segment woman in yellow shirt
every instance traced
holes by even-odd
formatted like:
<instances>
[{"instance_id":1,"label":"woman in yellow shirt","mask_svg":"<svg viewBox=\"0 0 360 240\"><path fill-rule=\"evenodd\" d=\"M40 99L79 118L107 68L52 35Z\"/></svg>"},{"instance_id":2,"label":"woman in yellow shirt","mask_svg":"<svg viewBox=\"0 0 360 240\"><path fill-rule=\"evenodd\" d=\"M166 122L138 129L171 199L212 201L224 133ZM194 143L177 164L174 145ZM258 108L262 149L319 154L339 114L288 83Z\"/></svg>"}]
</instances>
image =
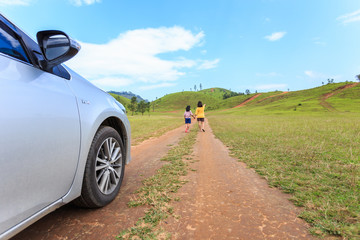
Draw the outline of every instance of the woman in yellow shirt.
<instances>
[{"instance_id":1,"label":"woman in yellow shirt","mask_svg":"<svg viewBox=\"0 0 360 240\"><path fill-rule=\"evenodd\" d=\"M199 101L197 106L195 115L196 115L200 131L201 131L205 132L204 125L205 114L204 112L206 104L203 105L201 101Z\"/></svg>"}]
</instances>

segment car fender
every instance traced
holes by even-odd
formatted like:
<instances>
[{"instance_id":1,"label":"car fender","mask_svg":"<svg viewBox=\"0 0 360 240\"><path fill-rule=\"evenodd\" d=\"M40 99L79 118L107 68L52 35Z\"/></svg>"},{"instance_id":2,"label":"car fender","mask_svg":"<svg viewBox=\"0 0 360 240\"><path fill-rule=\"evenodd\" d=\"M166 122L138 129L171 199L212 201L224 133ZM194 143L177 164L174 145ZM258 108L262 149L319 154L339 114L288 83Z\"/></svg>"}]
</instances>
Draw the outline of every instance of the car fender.
<instances>
[{"instance_id":1,"label":"car fender","mask_svg":"<svg viewBox=\"0 0 360 240\"><path fill-rule=\"evenodd\" d=\"M130 124L126 116L126 114L115 101L116 101L111 95L99 89L83 78L74 72L68 69L72 76L71 82L69 80L69 85L77 98L78 107L81 126L81 145L79 153L78 165L77 168L73 183L69 191L63 198L63 202L67 203L80 196L82 185L85 167L90 147L97 130L109 119L117 121L121 124L122 128L121 134L124 140L124 144L126 155L126 163L129 163L131 158L130 148L131 148Z\"/></svg>"}]
</instances>

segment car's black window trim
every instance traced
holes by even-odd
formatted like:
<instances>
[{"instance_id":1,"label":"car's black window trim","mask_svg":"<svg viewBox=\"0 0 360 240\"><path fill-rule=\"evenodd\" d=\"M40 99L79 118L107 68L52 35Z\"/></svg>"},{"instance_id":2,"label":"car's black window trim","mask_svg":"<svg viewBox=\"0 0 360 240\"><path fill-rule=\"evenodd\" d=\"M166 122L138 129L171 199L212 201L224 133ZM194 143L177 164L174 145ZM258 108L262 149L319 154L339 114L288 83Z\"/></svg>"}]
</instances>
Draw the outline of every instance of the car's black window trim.
<instances>
[{"instance_id":1,"label":"car's black window trim","mask_svg":"<svg viewBox=\"0 0 360 240\"><path fill-rule=\"evenodd\" d=\"M4 53L2 54L8 55L14 58L19 59L19 60L24 62L31 63L31 61L29 55L28 55L26 46L24 46L24 44L19 36L6 24L0 18L0 28L8 34L17 41L20 45L23 52L24 53L19 52L23 59L20 58L16 56L9 54Z\"/></svg>"}]
</instances>

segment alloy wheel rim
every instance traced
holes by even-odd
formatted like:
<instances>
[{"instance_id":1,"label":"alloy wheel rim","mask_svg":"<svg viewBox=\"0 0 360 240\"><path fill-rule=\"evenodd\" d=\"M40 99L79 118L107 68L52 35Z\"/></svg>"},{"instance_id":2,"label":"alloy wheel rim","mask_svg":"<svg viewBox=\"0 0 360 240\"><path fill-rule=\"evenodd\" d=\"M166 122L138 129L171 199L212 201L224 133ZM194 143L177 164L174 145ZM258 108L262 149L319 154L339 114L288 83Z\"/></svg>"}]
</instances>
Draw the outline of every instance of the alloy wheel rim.
<instances>
[{"instance_id":1,"label":"alloy wheel rim","mask_svg":"<svg viewBox=\"0 0 360 240\"><path fill-rule=\"evenodd\" d=\"M115 189L119 182L121 177L122 167L122 155L120 145L115 138L109 137L103 141L97 153L96 157L95 170L95 174L98 188L102 193L107 195L112 193Z\"/></svg>"}]
</instances>

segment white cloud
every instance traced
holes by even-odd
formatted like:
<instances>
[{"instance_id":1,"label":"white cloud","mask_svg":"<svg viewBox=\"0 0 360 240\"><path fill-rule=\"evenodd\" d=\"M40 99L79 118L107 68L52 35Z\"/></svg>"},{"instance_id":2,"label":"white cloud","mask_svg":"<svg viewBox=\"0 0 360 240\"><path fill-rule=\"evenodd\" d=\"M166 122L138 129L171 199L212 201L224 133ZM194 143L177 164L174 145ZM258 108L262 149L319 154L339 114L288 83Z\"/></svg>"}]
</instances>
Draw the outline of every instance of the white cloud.
<instances>
[{"instance_id":1,"label":"white cloud","mask_svg":"<svg viewBox=\"0 0 360 240\"><path fill-rule=\"evenodd\" d=\"M353 22L360 21L360 9L355 11L354 12L343 15L338 17L336 20L340 21L344 24Z\"/></svg>"},{"instance_id":2,"label":"white cloud","mask_svg":"<svg viewBox=\"0 0 360 240\"><path fill-rule=\"evenodd\" d=\"M324 41L322 41L320 37L315 37L314 36L313 41L314 44L324 46L328 44Z\"/></svg>"},{"instance_id":3,"label":"white cloud","mask_svg":"<svg viewBox=\"0 0 360 240\"><path fill-rule=\"evenodd\" d=\"M105 44L80 43L82 48L78 55L69 61L68 65L85 77L97 85L106 86L123 86L135 83L157 83L159 87L170 86L160 83L175 81L180 77L186 74L185 70L191 68L199 68L208 69L216 66L218 59L212 61L206 60L193 60L180 57L170 60L161 58L160 54L181 51L188 51L194 47L201 44L205 35L201 32L195 34L181 27L176 26L168 28L163 27L132 30L121 34L116 38ZM118 85L115 82L119 81Z\"/></svg>"},{"instance_id":4,"label":"white cloud","mask_svg":"<svg viewBox=\"0 0 360 240\"><path fill-rule=\"evenodd\" d=\"M321 73L309 70L307 70L304 72L306 76L310 77L312 79L318 80L322 80L324 81L328 79L332 79L341 80L342 78L342 76L340 75L334 75Z\"/></svg>"},{"instance_id":5,"label":"white cloud","mask_svg":"<svg viewBox=\"0 0 360 240\"><path fill-rule=\"evenodd\" d=\"M281 76L281 74L274 72L271 72L267 73L256 73L256 76L261 77L272 77Z\"/></svg>"},{"instance_id":6,"label":"white cloud","mask_svg":"<svg viewBox=\"0 0 360 240\"><path fill-rule=\"evenodd\" d=\"M16 5L25 6L30 5L30 3L34 0L0 0L0 6L11 5Z\"/></svg>"},{"instance_id":7,"label":"white cloud","mask_svg":"<svg viewBox=\"0 0 360 240\"><path fill-rule=\"evenodd\" d=\"M288 85L286 84L267 84L263 85L257 85L255 88L258 90L277 90L287 88Z\"/></svg>"},{"instance_id":8,"label":"white cloud","mask_svg":"<svg viewBox=\"0 0 360 240\"><path fill-rule=\"evenodd\" d=\"M306 73L304 74L311 78L324 78L326 77L325 74L320 73L309 70L307 70L303 73Z\"/></svg>"},{"instance_id":9,"label":"white cloud","mask_svg":"<svg viewBox=\"0 0 360 240\"><path fill-rule=\"evenodd\" d=\"M214 59L216 60L208 61L210 60L205 60L201 61L201 63L198 68L199 69L211 69L217 67L218 62L219 64L220 59Z\"/></svg>"},{"instance_id":10,"label":"white cloud","mask_svg":"<svg viewBox=\"0 0 360 240\"><path fill-rule=\"evenodd\" d=\"M162 83L158 84L145 86L142 86L138 89L143 90L150 90L158 88L171 87L177 85L174 83Z\"/></svg>"},{"instance_id":11,"label":"white cloud","mask_svg":"<svg viewBox=\"0 0 360 240\"><path fill-rule=\"evenodd\" d=\"M315 72L308 70L307 70L303 73L306 73L304 74L311 78L315 78L316 74Z\"/></svg>"},{"instance_id":12,"label":"white cloud","mask_svg":"<svg viewBox=\"0 0 360 240\"><path fill-rule=\"evenodd\" d=\"M314 41L314 44L324 46L328 45L327 44L327 43L323 41Z\"/></svg>"},{"instance_id":13,"label":"white cloud","mask_svg":"<svg viewBox=\"0 0 360 240\"><path fill-rule=\"evenodd\" d=\"M76 5L74 6L90 5L97 3L99 3L102 1L100 0L69 0L71 4Z\"/></svg>"},{"instance_id":14,"label":"white cloud","mask_svg":"<svg viewBox=\"0 0 360 240\"><path fill-rule=\"evenodd\" d=\"M285 36L286 32L276 32L274 33L270 34L272 35L265 36L265 40L266 39L270 41L275 41L279 40Z\"/></svg>"}]
</instances>

